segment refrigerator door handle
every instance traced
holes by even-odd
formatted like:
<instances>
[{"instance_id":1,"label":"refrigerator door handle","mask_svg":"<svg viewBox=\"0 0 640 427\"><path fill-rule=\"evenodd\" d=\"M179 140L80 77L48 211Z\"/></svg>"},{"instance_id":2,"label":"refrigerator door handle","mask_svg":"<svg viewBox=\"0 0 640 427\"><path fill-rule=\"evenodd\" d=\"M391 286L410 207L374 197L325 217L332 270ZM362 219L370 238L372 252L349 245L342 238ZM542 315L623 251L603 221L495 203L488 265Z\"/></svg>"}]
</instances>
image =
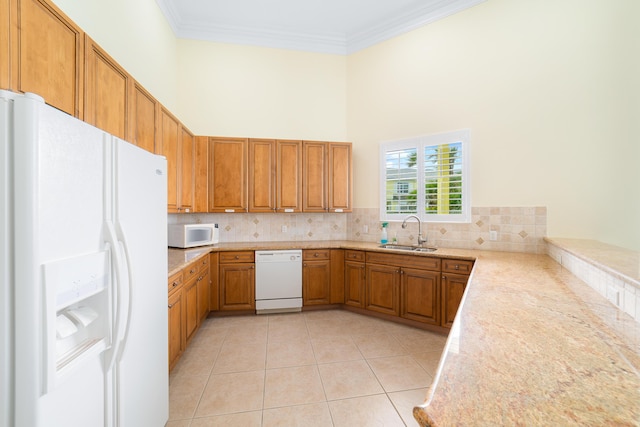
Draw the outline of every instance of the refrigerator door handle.
<instances>
[{"instance_id":1,"label":"refrigerator door handle","mask_svg":"<svg viewBox=\"0 0 640 427\"><path fill-rule=\"evenodd\" d=\"M116 278L116 298L114 311L115 315L115 322L114 331L112 335L112 345L105 366L107 371L111 371L120 352L120 347L123 336L121 332L123 320L126 323L125 313L123 309L123 297L124 269L123 262L119 247L120 245L113 222L108 219L105 223L106 235L106 239L111 248ZM128 314L128 310L125 312Z\"/></svg>"},{"instance_id":2,"label":"refrigerator door handle","mask_svg":"<svg viewBox=\"0 0 640 427\"><path fill-rule=\"evenodd\" d=\"M132 302L133 292L132 293L133 276L131 259L126 237L126 233L123 231L121 223L118 222L116 225L119 241L122 245L126 264L127 282L126 287L127 299L127 306L123 320L124 331L120 338L121 342L116 359L120 358L126 346L129 333L132 306L133 306ZM122 286L119 287L119 292L123 292Z\"/></svg>"}]
</instances>

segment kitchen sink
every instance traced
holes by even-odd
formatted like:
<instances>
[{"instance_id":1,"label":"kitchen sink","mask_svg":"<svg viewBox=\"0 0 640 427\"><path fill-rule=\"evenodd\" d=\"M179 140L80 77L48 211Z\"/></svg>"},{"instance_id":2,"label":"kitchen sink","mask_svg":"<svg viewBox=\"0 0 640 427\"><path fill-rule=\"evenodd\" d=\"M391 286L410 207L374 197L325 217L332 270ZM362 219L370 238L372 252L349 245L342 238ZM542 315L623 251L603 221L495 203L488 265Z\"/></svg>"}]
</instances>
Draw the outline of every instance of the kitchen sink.
<instances>
[{"instance_id":1,"label":"kitchen sink","mask_svg":"<svg viewBox=\"0 0 640 427\"><path fill-rule=\"evenodd\" d=\"M385 244L378 246L383 249L400 250L418 252L432 252L437 250L437 248L402 245L392 244Z\"/></svg>"}]
</instances>

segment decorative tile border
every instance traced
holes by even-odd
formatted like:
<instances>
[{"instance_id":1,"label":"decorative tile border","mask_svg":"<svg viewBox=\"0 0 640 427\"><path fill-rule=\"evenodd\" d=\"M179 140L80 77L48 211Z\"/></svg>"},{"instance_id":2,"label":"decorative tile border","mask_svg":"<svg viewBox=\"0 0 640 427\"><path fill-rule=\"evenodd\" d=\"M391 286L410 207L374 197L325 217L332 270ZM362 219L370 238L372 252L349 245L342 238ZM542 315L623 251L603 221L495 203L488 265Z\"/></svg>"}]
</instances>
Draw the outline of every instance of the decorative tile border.
<instances>
[{"instance_id":1,"label":"decorative tile border","mask_svg":"<svg viewBox=\"0 0 640 427\"><path fill-rule=\"evenodd\" d=\"M472 219L470 223L423 223L423 234L427 235L429 245L439 247L534 253L545 253L545 243L543 239L546 235L547 213L546 207L473 207L472 212ZM348 223L348 240L375 242L380 238L381 226L378 208L361 208L354 210ZM395 235L399 244L416 244L418 228L417 222L412 220L405 229L401 229L401 222L389 222L388 235L390 242ZM491 232L495 232L496 240L491 240Z\"/></svg>"},{"instance_id":2,"label":"decorative tile border","mask_svg":"<svg viewBox=\"0 0 640 427\"><path fill-rule=\"evenodd\" d=\"M373 242L379 241L381 230L378 208L354 208L353 213L341 214L268 214L245 213L223 214L191 214L169 215L168 223L219 223L220 242L306 241L325 240L347 240ZM428 236L428 245L439 247L537 253L545 253L546 218L547 212L546 207L472 207L472 222L463 224L445 223L424 223L423 233ZM415 244L417 240L418 223L412 220L406 229L401 229L401 222L390 222L388 232L389 241L395 236L401 244ZM496 240L491 240L491 231L496 232Z\"/></svg>"}]
</instances>

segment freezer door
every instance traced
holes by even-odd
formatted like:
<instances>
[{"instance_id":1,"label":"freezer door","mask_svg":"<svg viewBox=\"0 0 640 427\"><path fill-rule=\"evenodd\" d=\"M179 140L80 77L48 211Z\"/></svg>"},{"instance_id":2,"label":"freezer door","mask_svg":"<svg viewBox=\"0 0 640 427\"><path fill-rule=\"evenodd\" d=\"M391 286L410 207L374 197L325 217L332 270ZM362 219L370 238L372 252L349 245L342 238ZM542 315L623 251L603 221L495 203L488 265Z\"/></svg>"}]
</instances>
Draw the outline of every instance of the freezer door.
<instances>
[{"instance_id":1,"label":"freezer door","mask_svg":"<svg viewBox=\"0 0 640 427\"><path fill-rule=\"evenodd\" d=\"M42 426L60 425L73 426L103 425L105 408L105 378L101 352L110 345L110 283L109 248L103 237L104 212L107 208L104 189L107 184L104 132L46 105L35 97L26 95L15 98L13 107L15 132L13 139L14 173L12 180L14 203L14 292L15 304L13 336L15 345L15 425Z\"/></svg>"},{"instance_id":2,"label":"freezer door","mask_svg":"<svg viewBox=\"0 0 640 427\"><path fill-rule=\"evenodd\" d=\"M123 316L123 329L118 332L119 348L115 369L117 380L117 399L116 416L120 427L163 426L168 419L168 330L166 282L167 276L167 217L166 213L167 195L166 159L114 138L114 145L116 157L115 184L116 229L125 249L128 283L126 289L118 288L123 304L118 315Z\"/></svg>"}]
</instances>

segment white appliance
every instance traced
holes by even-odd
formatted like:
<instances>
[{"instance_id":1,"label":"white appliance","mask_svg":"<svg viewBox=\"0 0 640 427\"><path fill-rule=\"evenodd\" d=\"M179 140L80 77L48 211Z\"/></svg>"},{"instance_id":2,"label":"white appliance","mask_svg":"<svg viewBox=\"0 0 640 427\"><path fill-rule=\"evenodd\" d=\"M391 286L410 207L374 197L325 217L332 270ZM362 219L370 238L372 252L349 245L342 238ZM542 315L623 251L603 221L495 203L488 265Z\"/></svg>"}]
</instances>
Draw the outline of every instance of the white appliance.
<instances>
[{"instance_id":1,"label":"white appliance","mask_svg":"<svg viewBox=\"0 0 640 427\"><path fill-rule=\"evenodd\" d=\"M0 91L0 276L0 427L84 426L163 427L168 419L168 360L166 278L167 270L166 159L149 153L46 105L39 96Z\"/></svg>"},{"instance_id":2,"label":"white appliance","mask_svg":"<svg viewBox=\"0 0 640 427\"><path fill-rule=\"evenodd\" d=\"M187 248L217 244L219 240L219 233L218 224L170 224L168 227L168 244L170 247Z\"/></svg>"},{"instance_id":3,"label":"white appliance","mask_svg":"<svg viewBox=\"0 0 640 427\"><path fill-rule=\"evenodd\" d=\"M256 314L262 314L281 312L290 312L301 311L302 303L302 250L275 250L273 251L255 251L255 260L256 276L255 280Z\"/></svg>"}]
</instances>

